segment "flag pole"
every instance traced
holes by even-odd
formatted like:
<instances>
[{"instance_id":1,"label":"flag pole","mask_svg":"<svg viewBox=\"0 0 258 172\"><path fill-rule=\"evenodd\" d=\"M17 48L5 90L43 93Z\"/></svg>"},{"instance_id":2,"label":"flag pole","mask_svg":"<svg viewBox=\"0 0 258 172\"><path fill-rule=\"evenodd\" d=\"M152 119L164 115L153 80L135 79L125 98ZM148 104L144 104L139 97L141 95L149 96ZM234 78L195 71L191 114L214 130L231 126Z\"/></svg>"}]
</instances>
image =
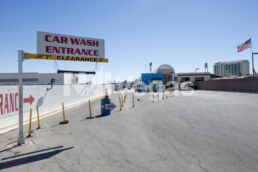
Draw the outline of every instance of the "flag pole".
<instances>
[{"instance_id":1,"label":"flag pole","mask_svg":"<svg viewBox=\"0 0 258 172\"><path fill-rule=\"evenodd\" d=\"M253 77L255 77L254 70L254 64L253 51L252 52L252 67L253 73Z\"/></svg>"},{"instance_id":2,"label":"flag pole","mask_svg":"<svg viewBox=\"0 0 258 172\"><path fill-rule=\"evenodd\" d=\"M254 56L253 49L252 36L251 37L251 41L252 55L252 69L253 77L255 77L254 68L254 61L253 54Z\"/></svg>"}]
</instances>

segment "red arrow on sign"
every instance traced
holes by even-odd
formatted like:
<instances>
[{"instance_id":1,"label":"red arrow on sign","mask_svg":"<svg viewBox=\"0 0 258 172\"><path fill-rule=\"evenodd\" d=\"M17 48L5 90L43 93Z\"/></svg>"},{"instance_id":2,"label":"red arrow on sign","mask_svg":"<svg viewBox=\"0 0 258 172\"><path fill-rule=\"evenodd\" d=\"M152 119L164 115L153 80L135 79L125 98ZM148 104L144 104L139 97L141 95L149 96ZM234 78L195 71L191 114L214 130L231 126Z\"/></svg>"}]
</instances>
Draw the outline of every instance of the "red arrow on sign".
<instances>
[{"instance_id":1,"label":"red arrow on sign","mask_svg":"<svg viewBox=\"0 0 258 172\"><path fill-rule=\"evenodd\" d=\"M24 103L30 103L30 106L34 101L35 100L33 96L29 95L31 96L28 98L24 98Z\"/></svg>"}]
</instances>

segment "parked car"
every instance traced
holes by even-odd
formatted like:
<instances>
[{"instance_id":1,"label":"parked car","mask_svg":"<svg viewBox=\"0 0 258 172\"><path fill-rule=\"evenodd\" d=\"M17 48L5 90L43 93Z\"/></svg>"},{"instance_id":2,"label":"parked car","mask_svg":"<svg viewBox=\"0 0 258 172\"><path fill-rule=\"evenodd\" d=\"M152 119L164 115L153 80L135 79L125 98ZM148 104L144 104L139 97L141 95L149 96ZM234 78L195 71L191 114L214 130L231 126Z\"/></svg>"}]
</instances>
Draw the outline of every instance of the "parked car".
<instances>
[{"instance_id":1,"label":"parked car","mask_svg":"<svg viewBox=\"0 0 258 172\"><path fill-rule=\"evenodd\" d=\"M196 86L193 82L190 81L186 82L180 83L180 90L188 91L195 90L196 90Z\"/></svg>"}]
</instances>

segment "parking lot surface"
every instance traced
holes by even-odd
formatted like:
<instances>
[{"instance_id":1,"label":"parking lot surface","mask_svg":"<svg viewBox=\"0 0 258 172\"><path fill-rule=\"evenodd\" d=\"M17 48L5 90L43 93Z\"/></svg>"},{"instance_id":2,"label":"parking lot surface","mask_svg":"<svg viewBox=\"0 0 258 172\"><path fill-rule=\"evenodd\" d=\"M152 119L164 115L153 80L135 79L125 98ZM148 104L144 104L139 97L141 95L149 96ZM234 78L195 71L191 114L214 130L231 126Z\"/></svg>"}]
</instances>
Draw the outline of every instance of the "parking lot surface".
<instances>
[{"instance_id":1,"label":"parking lot surface","mask_svg":"<svg viewBox=\"0 0 258 172\"><path fill-rule=\"evenodd\" d=\"M111 96L112 102L116 104L117 108L113 110L110 116L100 116L100 100L92 102L92 112L95 119L86 119L89 115L89 106L85 104L66 110L66 117L70 122L65 125L58 124L62 119L62 112L41 120L41 129L36 130L37 122L33 123L33 130L32 137L26 139L26 146L11 147L17 141L18 129L0 135L0 170L7 171L173 171L180 172L187 171L191 172L198 171L233 171L258 171L258 94L227 92L197 91L191 94L187 92L175 92L173 96L160 94L155 94L155 102L151 94L145 94L141 93L135 94L135 108L132 107L132 93L128 93L127 97L121 112L119 108L119 92ZM28 133L28 126L24 125L25 137Z\"/></svg>"}]
</instances>

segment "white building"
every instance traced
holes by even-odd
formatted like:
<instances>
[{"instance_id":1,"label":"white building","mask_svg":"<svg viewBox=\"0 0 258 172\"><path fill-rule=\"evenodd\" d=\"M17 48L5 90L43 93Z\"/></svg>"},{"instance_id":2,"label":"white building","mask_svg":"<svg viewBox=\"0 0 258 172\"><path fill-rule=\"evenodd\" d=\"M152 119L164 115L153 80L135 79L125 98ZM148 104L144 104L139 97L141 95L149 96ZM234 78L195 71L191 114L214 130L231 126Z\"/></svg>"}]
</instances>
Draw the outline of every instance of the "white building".
<instances>
[{"instance_id":1,"label":"white building","mask_svg":"<svg viewBox=\"0 0 258 172\"><path fill-rule=\"evenodd\" d=\"M177 73L178 80L181 84L181 82L192 81L192 82L199 81L206 81L210 80L214 78L218 78L220 76L217 76L208 72L191 72L189 73Z\"/></svg>"},{"instance_id":2,"label":"white building","mask_svg":"<svg viewBox=\"0 0 258 172\"><path fill-rule=\"evenodd\" d=\"M52 82L56 84L78 84L78 76L74 74L66 73L38 73L34 72L36 73L23 73L23 80L24 84L48 84ZM16 73L0 73L0 85L17 85L18 83L18 74Z\"/></svg>"},{"instance_id":3,"label":"white building","mask_svg":"<svg viewBox=\"0 0 258 172\"><path fill-rule=\"evenodd\" d=\"M223 77L240 76L244 76L249 75L249 61L247 60L240 60L236 61L224 62L219 62L215 63L214 68L214 74Z\"/></svg>"}]
</instances>

